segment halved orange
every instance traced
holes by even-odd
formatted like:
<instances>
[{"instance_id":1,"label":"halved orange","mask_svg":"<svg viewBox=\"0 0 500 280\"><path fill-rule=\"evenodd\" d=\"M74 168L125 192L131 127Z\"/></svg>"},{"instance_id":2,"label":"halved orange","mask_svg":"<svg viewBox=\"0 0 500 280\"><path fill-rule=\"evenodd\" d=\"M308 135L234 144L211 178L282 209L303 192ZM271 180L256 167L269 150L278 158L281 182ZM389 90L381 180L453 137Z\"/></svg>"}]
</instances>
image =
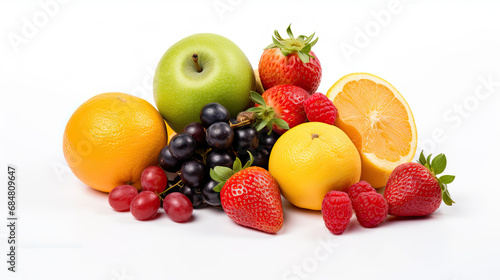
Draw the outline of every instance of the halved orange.
<instances>
[{"instance_id":1,"label":"halved orange","mask_svg":"<svg viewBox=\"0 0 500 280\"><path fill-rule=\"evenodd\" d=\"M417 146L417 130L411 110L404 98L391 84L379 77L366 73L352 73L343 77L330 88L327 95L334 103L338 110L339 114L335 124L347 134L354 143L360 154L362 162L362 170L361 179L370 183L374 188L384 187L392 170L400 164L411 161L415 154Z\"/></svg>"}]
</instances>

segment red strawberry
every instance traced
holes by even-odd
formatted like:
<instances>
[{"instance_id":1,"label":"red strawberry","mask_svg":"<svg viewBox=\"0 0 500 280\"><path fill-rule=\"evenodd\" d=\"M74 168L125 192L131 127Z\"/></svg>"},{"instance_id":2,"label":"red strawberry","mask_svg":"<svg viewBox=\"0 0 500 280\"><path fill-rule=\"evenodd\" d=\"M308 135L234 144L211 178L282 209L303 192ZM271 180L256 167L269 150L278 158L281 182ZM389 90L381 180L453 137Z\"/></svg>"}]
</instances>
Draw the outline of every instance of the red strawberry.
<instances>
[{"instance_id":1,"label":"red strawberry","mask_svg":"<svg viewBox=\"0 0 500 280\"><path fill-rule=\"evenodd\" d=\"M322 93L317 92L310 96L304 103L304 109L308 120L312 122L321 122L329 124L334 125L335 120L338 116L338 111L331 100Z\"/></svg>"},{"instance_id":2,"label":"red strawberry","mask_svg":"<svg viewBox=\"0 0 500 280\"><path fill-rule=\"evenodd\" d=\"M322 214L325 224L329 231L336 235L340 235L344 232L348 225L352 216L353 212L351 201L349 197L345 192L335 191L329 191L325 196L323 200L321 210Z\"/></svg>"},{"instance_id":3,"label":"red strawberry","mask_svg":"<svg viewBox=\"0 0 500 280\"><path fill-rule=\"evenodd\" d=\"M382 195L378 193L374 192L360 192L356 199L353 199L353 206L358 222L364 227L369 228L374 227L378 225L384 221L387 216L388 212L388 205L386 201Z\"/></svg>"},{"instance_id":4,"label":"red strawberry","mask_svg":"<svg viewBox=\"0 0 500 280\"><path fill-rule=\"evenodd\" d=\"M359 195L360 193L367 192L376 192L376 191L368 182L364 181L361 181L357 183L352 185L348 188L347 192L352 201L355 201Z\"/></svg>"},{"instance_id":5,"label":"red strawberry","mask_svg":"<svg viewBox=\"0 0 500 280\"><path fill-rule=\"evenodd\" d=\"M261 82L265 90L277 85L285 84L289 84L301 87L312 94L318 89L321 80L322 72L321 65L315 54L310 50L316 43L318 38L312 41L314 34L307 37L302 35L295 38L292 33L290 25L286 31L290 38L286 39L281 38L277 30L275 31L272 44L265 48L259 63L258 69Z\"/></svg>"},{"instance_id":6,"label":"red strawberry","mask_svg":"<svg viewBox=\"0 0 500 280\"><path fill-rule=\"evenodd\" d=\"M455 176L445 175L438 178L436 176L444 171L447 162L444 154L437 155L431 162L431 154L426 159L422 152L418 163L413 162L401 164L392 171L387 183L384 196L389 204L389 214L397 216L422 216L430 214L439 208L442 199L447 205L451 206L454 202L451 198L446 185L454 181Z\"/></svg>"},{"instance_id":7,"label":"red strawberry","mask_svg":"<svg viewBox=\"0 0 500 280\"><path fill-rule=\"evenodd\" d=\"M215 191L220 191L222 206L226 214L237 224L270 233L276 233L283 227L283 214L280 191L277 182L268 171L260 167L250 166L254 158L250 153L250 160L242 169L240 160L237 158L233 166L233 170L226 167L218 166L210 170L211 178L221 183L214 188Z\"/></svg>"},{"instance_id":8,"label":"red strawberry","mask_svg":"<svg viewBox=\"0 0 500 280\"><path fill-rule=\"evenodd\" d=\"M248 109L247 111L254 112L254 117L258 123L255 127L258 131L267 126L270 130L271 128L277 133L282 134L288 129L298 125L307 121L306 114L304 110L303 103L309 96L308 92L299 87L291 85L277 85L265 91L262 96L255 92L251 92L250 99L256 103L256 107Z\"/></svg>"}]
</instances>

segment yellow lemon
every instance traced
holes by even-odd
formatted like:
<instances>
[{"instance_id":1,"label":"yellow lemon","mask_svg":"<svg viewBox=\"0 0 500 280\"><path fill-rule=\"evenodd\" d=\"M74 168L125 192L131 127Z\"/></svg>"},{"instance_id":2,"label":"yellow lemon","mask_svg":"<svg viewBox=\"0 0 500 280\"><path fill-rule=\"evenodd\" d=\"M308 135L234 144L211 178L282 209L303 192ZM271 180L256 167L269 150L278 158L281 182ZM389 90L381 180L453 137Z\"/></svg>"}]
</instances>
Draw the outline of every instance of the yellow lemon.
<instances>
[{"instance_id":1,"label":"yellow lemon","mask_svg":"<svg viewBox=\"0 0 500 280\"><path fill-rule=\"evenodd\" d=\"M361 180L369 182L374 188L384 187L392 170L399 165L412 160L415 154L417 145L417 132L413 116L409 106L401 94L388 82L374 75L366 73L353 73L343 77L330 88L327 95L334 103L338 110L339 114L335 124L349 136L356 146L361 156L362 168Z\"/></svg>"},{"instance_id":2,"label":"yellow lemon","mask_svg":"<svg viewBox=\"0 0 500 280\"><path fill-rule=\"evenodd\" d=\"M282 194L289 202L298 207L319 211L325 194L332 190L345 190L351 185L359 181L361 173L361 164L359 154L355 146L346 134L337 127L323 123L315 122L309 122L298 125L282 135L275 144L270 155L269 170L278 183Z\"/></svg>"}]
</instances>

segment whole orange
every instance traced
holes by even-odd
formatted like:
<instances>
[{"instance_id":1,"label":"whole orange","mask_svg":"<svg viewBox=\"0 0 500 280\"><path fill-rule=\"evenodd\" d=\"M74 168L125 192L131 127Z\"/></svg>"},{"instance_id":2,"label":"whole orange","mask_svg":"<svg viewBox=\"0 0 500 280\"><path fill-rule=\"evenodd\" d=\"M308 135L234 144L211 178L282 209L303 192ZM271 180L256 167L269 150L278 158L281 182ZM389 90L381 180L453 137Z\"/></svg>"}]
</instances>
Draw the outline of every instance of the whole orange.
<instances>
[{"instance_id":1,"label":"whole orange","mask_svg":"<svg viewBox=\"0 0 500 280\"><path fill-rule=\"evenodd\" d=\"M63 150L66 161L73 172L83 183L99 191L110 192L113 188L125 184L130 184L138 189L142 188L140 178L142 172L146 167L157 164L159 152L167 143L167 130L163 119L159 112L148 102L140 98L123 93L112 92L96 95L81 105L73 114L67 123L63 138Z\"/></svg>"}]
</instances>

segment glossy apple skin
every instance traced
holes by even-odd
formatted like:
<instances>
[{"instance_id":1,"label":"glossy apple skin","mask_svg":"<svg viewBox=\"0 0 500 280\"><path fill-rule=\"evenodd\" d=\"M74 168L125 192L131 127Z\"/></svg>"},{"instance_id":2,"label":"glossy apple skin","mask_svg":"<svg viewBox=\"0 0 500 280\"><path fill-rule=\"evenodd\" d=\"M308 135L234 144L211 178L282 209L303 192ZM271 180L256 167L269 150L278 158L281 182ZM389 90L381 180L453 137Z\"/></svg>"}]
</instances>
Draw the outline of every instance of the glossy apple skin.
<instances>
[{"instance_id":1,"label":"glossy apple skin","mask_svg":"<svg viewBox=\"0 0 500 280\"><path fill-rule=\"evenodd\" d=\"M186 125L192 122L200 122L199 115L203 106L211 102L218 102L228 109L233 118L240 112L249 107L250 103L249 96L250 91L255 89L255 79L253 69L248 59L239 47L227 38L219 35L207 33L201 33L189 36L172 45L165 53L158 64L155 74L153 87L155 103L159 111L172 129L177 132L181 132ZM193 54L198 54L198 62L203 71L198 72L192 58Z\"/></svg>"}]
</instances>

